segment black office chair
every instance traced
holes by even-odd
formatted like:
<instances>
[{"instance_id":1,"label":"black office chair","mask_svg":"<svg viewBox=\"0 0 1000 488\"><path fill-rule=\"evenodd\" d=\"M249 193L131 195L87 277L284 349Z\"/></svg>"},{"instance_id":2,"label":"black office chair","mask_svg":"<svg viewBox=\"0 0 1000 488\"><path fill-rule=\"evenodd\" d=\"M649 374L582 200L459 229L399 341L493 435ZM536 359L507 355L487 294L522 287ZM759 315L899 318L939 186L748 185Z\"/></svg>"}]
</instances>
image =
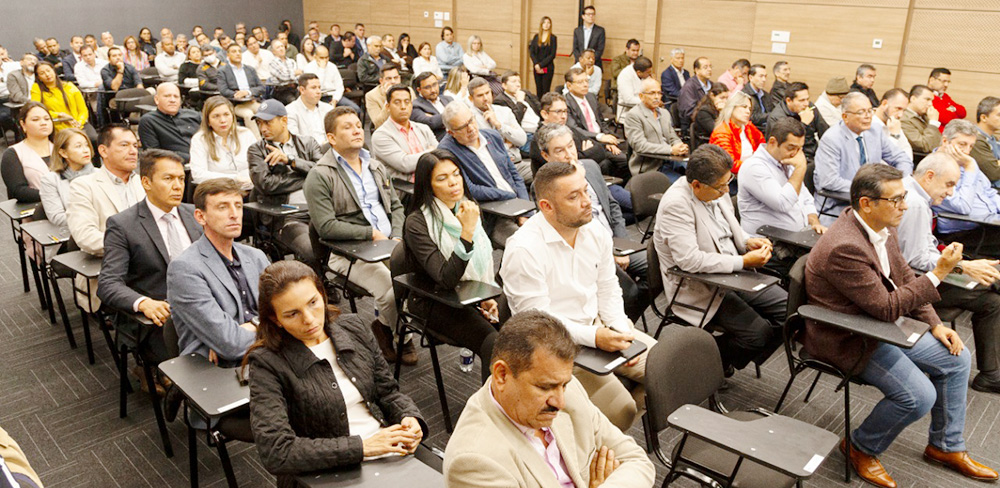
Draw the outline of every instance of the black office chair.
<instances>
[{"instance_id":1,"label":"black office chair","mask_svg":"<svg viewBox=\"0 0 1000 488\"><path fill-rule=\"evenodd\" d=\"M806 168L806 170L803 181L804 186L809 190L811 194L815 195L815 184L814 180L815 166L815 162L808 162Z\"/></svg>"},{"instance_id":2,"label":"black office chair","mask_svg":"<svg viewBox=\"0 0 1000 488\"><path fill-rule=\"evenodd\" d=\"M788 312L783 331L784 337L784 347L789 367L790 377L773 411L778 413L796 377L807 369L814 369L817 373L803 401L808 401L820 377L824 372L840 379L840 384L837 389L844 388L845 435L848 449L852 449L851 436L850 384L867 385L867 383L830 363L813 357L796 344L799 334L803 332L805 327L805 321L796 311L807 302L807 297L804 278L808 254L799 258L788 273L789 282L787 308ZM845 481L851 482L851 464L848 460L845 464Z\"/></svg>"},{"instance_id":3,"label":"black office chair","mask_svg":"<svg viewBox=\"0 0 1000 488\"><path fill-rule=\"evenodd\" d=\"M664 488L681 476L706 486L775 487L801 486L801 480L814 472L818 465L803 469L804 464L791 465L790 456L810 458L814 454L825 457L836 445L839 439L835 434L811 425L762 410L728 412L716 399L715 394L723 383L723 372L720 354L711 334L698 328L671 326L666 329L664 338L650 349L646 361L647 370L656 372L656 376L646 376L646 414L642 417L647 446L669 470L663 484ZM658 433L672 427L682 431L683 435L669 457L662 452ZM694 413L701 421L693 425L678 418ZM774 436L782 442L775 443L759 438L761 434ZM697 406L705 401L709 402L710 414ZM752 439L760 444L751 444L741 439ZM783 460L788 466L779 466Z\"/></svg>"},{"instance_id":4,"label":"black office chair","mask_svg":"<svg viewBox=\"0 0 1000 488\"><path fill-rule=\"evenodd\" d=\"M649 171L633 176L627 185L631 196L635 218L638 226L643 219L650 218L640 241L644 243L653 235L653 228L655 221L655 217L659 202L650 198L651 195L658 193L665 193L671 185L670 178L658 171Z\"/></svg>"},{"instance_id":5,"label":"black office chair","mask_svg":"<svg viewBox=\"0 0 1000 488\"><path fill-rule=\"evenodd\" d=\"M328 264L331 251L321 240L314 226L309 224L309 237L316 259L312 265L319 276L323 278L324 285L328 291L339 292L349 301L352 313L357 313L356 301L361 298L373 296L367 290L349 281L352 266L348 268L347 273L342 273L332 270Z\"/></svg>"}]
</instances>

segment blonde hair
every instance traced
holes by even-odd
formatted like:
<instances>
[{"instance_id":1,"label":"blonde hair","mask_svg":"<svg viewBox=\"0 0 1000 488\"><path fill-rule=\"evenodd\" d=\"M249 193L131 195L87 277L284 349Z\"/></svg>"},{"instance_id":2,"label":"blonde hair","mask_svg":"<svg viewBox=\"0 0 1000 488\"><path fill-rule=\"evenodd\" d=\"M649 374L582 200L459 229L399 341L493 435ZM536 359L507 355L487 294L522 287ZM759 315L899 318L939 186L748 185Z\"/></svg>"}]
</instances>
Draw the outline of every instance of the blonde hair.
<instances>
[{"instance_id":1,"label":"blonde hair","mask_svg":"<svg viewBox=\"0 0 1000 488\"><path fill-rule=\"evenodd\" d=\"M550 42L552 35L552 22L551 18L547 16L543 16L540 21L539 28L538 37L539 45L548 46ZM547 30L544 29L544 24L547 19L550 24L550 28Z\"/></svg>"},{"instance_id":2,"label":"blonde hair","mask_svg":"<svg viewBox=\"0 0 1000 488\"><path fill-rule=\"evenodd\" d=\"M205 102L202 113L202 119L200 129L201 134L208 148L209 156L212 160L219 160L218 154L215 141L214 132L209 123L210 114L216 109L223 106L227 108L232 116L233 120L228 132L223 138L227 144L231 142L235 143L235 153L239 153L241 149L237 130L236 117L233 105L225 98L219 95L208 98Z\"/></svg>"},{"instance_id":3,"label":"blonde hair","mask_svg":"<svg viewBox=\"0 0 1000 488\"><path fill-rule=\"evenodd\" d=\"M480 43L480 47L479 52L484 51L484 48L481 37L477 35L471 35L468 40L468 47L469 51L473 51L472 47L473 43L477 41Z\"/></svg>"},{"instance_id":4,"label":"blonde hair","mask_svg":"<svg viewBox=\"0 0 1000 488\"><path fill-rule=\"evenodd\" d=\"M471 80L471 75L469 75L468 69L463 65L458 65L449 72L445 89L452 93L459 93L468 83L468 81L464 81L462 74L465 73Z\"/></svg>"},{"instance_id":5,"label":"blonde hair","mask_svg":"<svg viewBox=\"0 0 1000 488\"><path fill-rule=\"evenodd\" d=\"M56 173L60 173L69 168L69 164L62 156L59 151L65 149L74 136L81 136L87 144L92 156L94 155L94 150L91 142L85 132L80 129L74 128L67 128L61 130L56 133L53 144L53 149L50 160L50 170Z\"/></svg>"},{"instance_id":6,"label":"blonde hair","mask_svg":"<svg viewBox=\"0 0 1000 488\"><path fill-rule=\"evenodd\" d=\"M723 109L720 112L715 125L717 127L725 123L730 121L733 112L736 107L743 104L744 102L751 103L751 110L752 108L752 103L749 95L742 91L731 92L727 102Z\"/></svg>"}]
</instances>

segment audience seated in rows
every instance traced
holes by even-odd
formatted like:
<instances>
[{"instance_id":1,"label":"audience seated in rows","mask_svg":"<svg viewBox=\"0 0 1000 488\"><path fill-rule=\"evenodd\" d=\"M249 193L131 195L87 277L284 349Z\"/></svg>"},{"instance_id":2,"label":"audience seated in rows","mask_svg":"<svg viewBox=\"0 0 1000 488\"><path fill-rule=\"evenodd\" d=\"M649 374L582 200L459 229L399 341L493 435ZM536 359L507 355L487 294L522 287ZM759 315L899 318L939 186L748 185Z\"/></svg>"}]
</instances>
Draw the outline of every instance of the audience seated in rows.
<instances>
[{"instance_id":1,"label":"audience seated in rows","mask_svg":"<svg viewBox=\"0 0 1000 488\"><path fill-rule=\"evenodd\" d=\"M872 107L878 106L879 99L873 88L876 79L877 71L875 67L869 64L861 64L857 69L855 79L850 88L852 92L859 92L867 97Z\"/></svg>"},{"instance_id":2,"label":"audience seated in rows","mask_svg":"<svg viewBox=\"0 0 1000 488\"><path fill-rule=\"evenodd\" d=\"M371 36L366 40L367 46L367 50L357 62L356 69L358 80L363 86L371 86L379 82L381 68L385 65L385 61L381 58L382 44L381 36Z\"/></svg>"},{"instance_id":3,"label":"audience seated in rows","mask_svg":"<svg viewBox=\"0 0 1000 488\"><path fill-rule=\"evenodd\" d=\"M731 94L725 86L717 84L711 87L706 95L695 105L689 122L690 126L689 132L691 140L691 146L692 150L704 143L708 143L714 130L720 113L726 106Z\"/></svg>"},{"instance_id":4,"label":"audience seated in rows","mask_svg":"<svg viewBox=\"0 0 1000 488\"><path fill-rule=\"evenodd\" d=\"M681 120L680 125L682 133L686 131L691 119L695 105L706 95L713 84L711 80L712 70L711 62L708 58L702 57L698 57L694 62L693 66L694 74L684 85L681 89L677 102L678 108L677 112Z\"/></svg>"},{"instance_id":5,"label":"audience seated in rows","mask_svg":"<svg viewBox=\"0 0 1000 488\"><path fill-rule=\"evenodd\" d=\"M790 82L791 70L789 63L783 60L779 60L772 66L772 73L775 79L770 90L772 101L772 105L777 105L785 98L785 90Z\"/></svg>"},{"instance_id":6,"label":"audience seated in rows","mask_svg":"<svg viewBox=\"0 0 1000 488\"><path fill-rule=\"evenodd\" d=\"M831 363L882 391L886 395L851 434L849 447L846 438L841 444L841 450L862 479L878 486L889 487L897 486L878 459L906 427L930 412L932 425L923 457L972 477L983 480L997 480L997 472L970 459L963 434L966 422L967 388L971 358L958 333L944 325L930 304L941 299L936 288L962 258L962 245L955 243L945 248L932 271L916 276L900 251L896 234L886 228L898 226L906 208L905 173L895 168L881 164L866 164L858 170L851 183L851 208L844 211L810 253L805 268L805 284L809 303L847 314L868 314L876 319L891 322L907 316L930 325L931 329L908 349L869 340L841 329L807 320L802 341L805 351L813 357ZM860 103L847 99L848 112L869 105L867 97L859 93Z\"/></svg>"},{"instance_id":7,"label":"audience seated in rows","mask_svg":"<svg viewBox=\"0 0 1000 488\"><path fill-rule=\"evenodd\" d=\"M465 52L459 43L455 42L453 28L445 26L441 32L441 40L435 48L435 54L439 67L445 76L449 75L452 69L462 65Z\"/></svg>"},{"instance_id":8,"label":"audience seated in rows","mask_svg":"<svg viewBox=\"0 0 1000 488\"><path fill-rule=\"evenodd\" d=\"M708 144L700 147L693 152L688 162L686 175L678 179L664 194L657 209L653 240L661 269L666 296L676 296L670 312L688 324L722 332L716 338L724 367L729 375L753 361L759 364L766 360L781 342L781 327L785 320L787 293L778 286L771 286L757 293L721 292L706 284L691 280L685 281L667 271L674 267L689 273L725 273L762 268L772 257L773 245L767 238L747 237L735 216L729 193L729 184L734 176L731 171L732 157L718 146ZM688 304L707 311L702 313L676 304Z\"/></svg>"},{"instance_id":9,"label":"audience seated in rows","mask_svg":"<svg viewBox=\"0 0 1000 488\"><path fill-rule=\"evenodd\" d=\"M495 76L496 63L483 48L483 43L481 37L477 35L471 35L468 40L468 50L463 54L462 63L471 74L486 77Z\"/></svg>"},{"instance_id":10,"label":"audience seated in rows","mask_svg":"<svg viewBox=\"0 0 1000 488\"><path fill-rule=\"evenodd\" d=\"M373 241L402 238L404 211L384 167L364 149L364 134L360 120L352 108L338 107L327 114L325 121L327 140L331 147L307 174L304 189L309 209L310 224L321 239L331 241ZM392 281L387 262L352 262L346 257L331 252L327 265L333 271L347 276L351 283L364 289L373 296L377 312L371 328L387 361L413 365L417 360L416 350L412 340L405 343L401 351L396 351L393 335L396 331L397 313Z\"/></svg>"},{"instance_id":11,"label":"audience seated in rows","mask_svg":"<svg viewBox=\"0 0 1000 488\"><path fill-rule=\"evenodd\" d=\"M450 439L445 453L444 474L447 486L455 488L472 488L494 484L502 486L606 486L651 487L656 479L654 466L643 449L588 400L589 393L574 364L579 342L566 328L566 324L559 315L531 309L514 316L498 334L490 367L492 375L469 400Z\"/></svg>"},{"instance_id":12,"label":"audience seated in rows","mask_svg":"<svg viewBox=\"0 0 1000 488\"><path fill-rule=\"evenodd\" d=\"M966 108L956 102L946 93L951 81L951 71L946 68L940 67L932 69L928 79L927 86L933 91L934 95L933 106L938 114L938 119L941 124L939 128L942 132L949 122L956 119L965 119L967 115Z\"/></svg>"},{"instance_id":13,"label":"audience seated in rows","mask_svg":"<svg viewBox=\"0 0 1000 488\"><path fill-rule=\"evenodd\" d=\"M640 56L642 52L640 42L635 39L629 39L626 43L625 52L614 57L609 68L610 80L610 86L612 91L619 90L619 75L625 68L632 65Z\"/></svg>"},{"instance_id":14,"label":"audience seated in rows","mask_svg":"<svg viewBox=\"0 0 1000 488\"><path fill-rule=\"evenodd\" d=\"M717 82L727 87L730 92L741 91L746 83L748 78L751 65L747 59L738 59L724 72L718 77Z\"/></svg>"},{"instance_id":15,"label":"audience seated in rows","mask_svg":"<svg viewBox=\"0 0 1000 488\"><path fill-rule=\"evenodd\" d=\"M284 488L296 487L295 474L360 464L366 460L389 455L406 455L414 453L428 428L413 400L401 392L371 333L357 314L343 314L328 301L321 278L307 265L294 261L281 261L266 268L260 278L259 293L260 322L255 341L244 361L249 367L250 417L254 440L264 468L278 477L277 486Z\"/></svg>"},{"instance_id":16,"label":"audience seated in rows","mask_svg":"<svg viewBox=\"0 0 1000 488\"><path fill-rule=\"evenodd\" d=\"M445 78L436 57L433 54L430 43L424 42L418 47L418 55L413 58L412 65L412 70L413 74L418 76L425 72L429 72L437 77L440 80Z\"/></svg>"},{"instance_id":17,"label":"audience seated in rows","mask_svg":"<svg viewBox=\"0 0 1000 488\"><path fill-rule=\"evenodd\" d=\"M961 169L961 175L952 195L934 207L936 213L949 212L971 217L980 221L988 221L1000 216L1000 196L984 173L980 171L974 159L969 155L978 135L978 131L975 125L962 119L956 119L949 124L942 136L942 144L935 152L943 152L950 155L958 162ZM936 232L945 240L963 243L973 254L1000 258L1000 233L992 226L938 217Z\"/></svg>"},{"instance_id":18,"label":"audience seated in rows","mask_svg":"<svg viewBox=\"0 0 1000 488\"><path fill-rule=\"evenodd\" d=\"M530 136L538 129L540 122L540 101L535 95L522 89L521 77L517 71L507 71L500 77L502 90L496 96L493 103L497 105L502 105L510 109L523 130Z\"/></svg>"},{"instance_id":19,"label":"audience seated in rows","mask_svg":"<svg viewBox=\"0 0 1000 488\"><path fill-rule=\"evenodd\" d=\"M627 66L620 71L617 77L618 92L616 117L621 120L630 109L640 104L639 95L643 90L643 80L648 79L652 79L653 68L652 61L643 56L639 56L633 63Z\"/></svg>"},{"instance_id":20,"label":"audience seated in rows","mask_svg":"<svg viewBox=\"0 0 1000 488\"><path fill-rule=\"evenodd\" d=\"M412 182L419 158L437 147L438 143L430 127L410 119L413 108L410 89L404 85L396 85L388 89L388 100L389 120L376 129L371 137L371 151L372 157L384 164L389 176Z\"/></svg>"},{"instance_id":21,"label":"audience seated in rows","mask_svg":"<svg viewBox=\"0 0 1000 488\"><path fill-rule=\"evenodd\" d=\"M31 100L30 96L32 88L35 84L35 69L39 59L33 54L27 53L22 56L20 63L21 70L11 72L7 75L6 84L9 94L9 102L14 103L24 104Z\"/></svg>"}]
</instances>

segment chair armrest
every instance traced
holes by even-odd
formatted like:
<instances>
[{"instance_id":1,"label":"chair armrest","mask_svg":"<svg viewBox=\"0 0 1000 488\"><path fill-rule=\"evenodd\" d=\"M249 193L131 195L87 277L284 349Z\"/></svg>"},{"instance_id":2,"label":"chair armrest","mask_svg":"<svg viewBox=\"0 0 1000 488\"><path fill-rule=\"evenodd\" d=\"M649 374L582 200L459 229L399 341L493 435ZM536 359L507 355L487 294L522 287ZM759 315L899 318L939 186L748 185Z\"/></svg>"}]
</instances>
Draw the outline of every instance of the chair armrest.
<instances>
[{"instance_id":1,"label":"chair armrest","mask_svg":"<svg viewBox=\"0 0 1000 488\"><path fill-rule=\"evenodd\" d=\"M475 281L462 281L452 290L441 289L430 279L416 273L409 273L392 278L395 283L418 295L438 302L453 308L459 308L491 299L502 294L502 289L487 283Z\"/></svg>"},{"instance_id":2,"label":"chair armrest","mask_svg":"<svg viewBox=\"0 0 1000 488\"><path fill-rule=\"evenodd\" d=\"M901 317L895 322L887 322L878 320L866 315L854 315L838 312L815 305L802 305L797 312L803 318L848 331L862 336L871 338L904 348L911 348L922 335L929 330L930 325L907 317Z\"/></svg>"}]
</instances>

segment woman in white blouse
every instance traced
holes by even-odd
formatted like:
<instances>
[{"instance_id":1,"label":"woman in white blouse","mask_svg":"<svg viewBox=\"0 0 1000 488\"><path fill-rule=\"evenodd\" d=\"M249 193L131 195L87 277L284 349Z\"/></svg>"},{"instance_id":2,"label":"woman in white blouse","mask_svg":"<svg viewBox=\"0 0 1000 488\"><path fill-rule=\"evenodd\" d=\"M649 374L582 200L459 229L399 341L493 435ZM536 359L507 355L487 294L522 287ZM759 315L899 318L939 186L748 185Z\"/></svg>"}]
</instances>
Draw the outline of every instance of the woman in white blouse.
<instances>
[{"instance_id":1,"label":"woman in white blouse","mask_svg":"<svg viewBox=\"0 0 1000 488\"><path fill-rule=\"evenodd\" d=\"M432 73L437 77L439 81L444 79L443 75L437 60L436 56L433 56L432 48L429 42L424 42L419 45L418 52L419 56L414 59L412 64L414 76L426 71Z\"/></svg>"},{"instance_id":2,"label":"woman in white blouse","mask_svg":"<svg viewBox=\"0 0 1000 488\"><path fill-rule=\"evenodd\" d=\"M463 57L463 63L470 73L483 76L490 76L497 65L495 61L483 50L482 41L478 35L471 35L468 41L468 50Z\"/></svg>"},{"instance_id":3,"label":"woman in white blouse","mask_svg":"<svg viewBox=\"0 0 1000 488\"><path fill-rule=\"evenodd\" d=\"M246 190L252 189L253 185L249 175L249 167L247 157L248 148L257 141L249 129L237 125L233 104L221 96L213 96L206 100L203 108L201 128L191 139L190 165L193 183L197 184L213 178L233 178Z\"/></svg>"}]
</instances>

